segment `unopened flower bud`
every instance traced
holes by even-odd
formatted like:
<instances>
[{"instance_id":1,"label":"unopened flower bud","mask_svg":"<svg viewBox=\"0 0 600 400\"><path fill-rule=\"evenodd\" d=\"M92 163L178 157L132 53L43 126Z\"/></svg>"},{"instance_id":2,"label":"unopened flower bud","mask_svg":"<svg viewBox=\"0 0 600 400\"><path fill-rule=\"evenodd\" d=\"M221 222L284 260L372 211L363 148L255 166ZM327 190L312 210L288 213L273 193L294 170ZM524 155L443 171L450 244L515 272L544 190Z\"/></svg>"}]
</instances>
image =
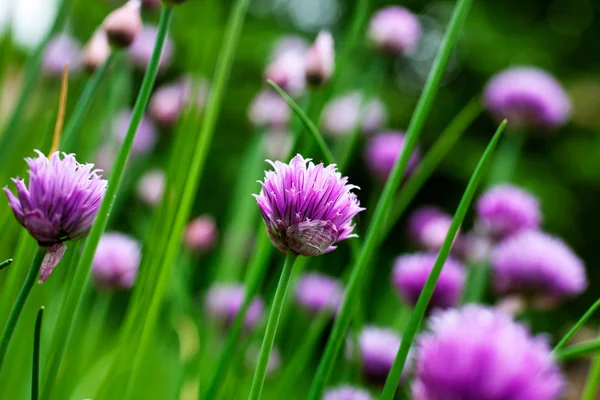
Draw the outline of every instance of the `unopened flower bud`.
<instances>
[{"instance_id":1,"label":"unopened flower bud","mask_svg":"<svg viewBox=\"0 0 600 400\"><path fill-rule=\"evenodd\" d=\"M83 63L86 70L91 73L103 64L108 58L111 52L111 50L106 32L100 28L94 34L85 47L83 51Z\"/></svg>"},{"instance_id":2,"label":"unopened flower bud","mask_svg":"<svg viewBox=\"0 0 600 400\"><path fill-rule=\"evenodd\" d=\"M321 31L317 37L314 43L309 49L306 54L305 61L305 73L307 82L314 85L321 85L330 80L334 70L334 43L332 35L326 31Z\"/></svg>"},{"instance_id":3,"label":"unopened flower bud","mask_svg":"<svg viewBox=\"0 0 600 400\"><path fill-rule=\"evenodd\" d=\"M218 234L216 224L213 218L207 215L205 215L197 218L190 222L185 230L184 241L185 245L190 249L202 253L210 251L216 243Z\"/></svg>"},{"instance_id":4,"label":"unopened flower bud","mask_svg":"<svg viewBox=\"0 0 600 400\"><path fill-rule=\"evenodd\" d=\"M370 22L369 33L369 38L378 48L387 53L395 55L402 55L409 54L415 51L421 38L421 26L418 17L405 8L398 6L391 6L382 9L374 15Z\"/></svg>"},{"instance_id":5,"label":"unopened flower bud","mask_svg":"<svg viewBox=\"0 0 600 400\"><path fill-rule=\"evenodd\" d=\"M110 42L113 46L121 48L130 46L133 41L142 28L142 21L140 13L141 4L140 0L129 0L126 4L110 13L105 19L102 26L106 33Z\"/></svg>"}]
</instances>

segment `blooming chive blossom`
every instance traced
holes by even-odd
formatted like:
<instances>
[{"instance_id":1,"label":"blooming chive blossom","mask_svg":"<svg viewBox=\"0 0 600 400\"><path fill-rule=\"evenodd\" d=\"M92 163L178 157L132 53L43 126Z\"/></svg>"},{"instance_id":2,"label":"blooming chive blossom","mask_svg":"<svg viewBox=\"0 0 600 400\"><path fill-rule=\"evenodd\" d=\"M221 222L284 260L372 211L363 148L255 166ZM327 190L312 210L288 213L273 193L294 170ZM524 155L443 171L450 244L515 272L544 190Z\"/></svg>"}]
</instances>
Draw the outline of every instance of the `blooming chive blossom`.
<instances>
[{"instance_id":1,"label":"blooming chive blossom","mask_svg":"<svg viewBox=\"0 0 600 400\"><path fill-rule=\"evenodd\" d=\"M541 215L539 203L536 197L525 191L515 186L506 184L502 184L494 187L489 190L478 200L476 208L479 223L482 229L493 237L500 238L510 235L522 230L539 227L541 220Z\"/></svg>"},{"instance_id":2,"label":"blooming chive blossom","mask_svg":"<svg viewBox=\"0 0 600 400\"><path fill-rule=\"evenodd\" d=\"M432 270L438 253L416 253L401 256L396 259L394 269L392 275L392 281L400 296L408 303L414 306L418 299ZM429 304L430 308L446 308L455 306L460 298L465 279L465 272L463 266L457 261L452 258L448 258L445 262Z\"/></svg>"},{"instance_id":3,"label":"blooming chive blossom","mask_svg":"<svg viewBox=\"0 0 600 400\"><path fill-rule=\"evenodd\" d=\"M297 154L288 164L269 161L275 171L267 171L260 194L255 196L266 225L268 236L277 249L285 253L289 250L304 256L317 256L334 249L334 243L356 236L353 232L352 218L363 209L352 189L358 188L347 183L348 179L337 172L335 165L325 167L322 163L317 165Z\"/></svg>"},{"instance_id":4,"label":"blooming chive blossom","mask_svg":"<svg viewBox=\"0 0 600 400\"><path fill-rule=\"evenodd\" d=\"M577 295L585 290L587 283L585 268L582 262L564 242L560 239L539 231L532 230L521 232L510 237L499 243L492 251L491 260L494 288L501 293L521 293L545 297L558 298Z\"/></svg>"},{"instance_id":5,"label":"blooming chive blossom","mask_svg":"<svg viewBox=\"0 0 600 400\"><path fill-rule=\"evenodd\" d=\"M402 55L409 54L415 51L421 38L421 26L419 20L415 15L405 8L397 6L391 6L382 9L374 15L370 23L369 30L369 38L375 45L383 51L396 55Z\"/></svg>"},{"instance_id":6,"label":"blooming chive blossom","mask_svg":"<svg viewBox=\"0 0 600 400\"><path fill-rule=\"evenodd\" d=\"M302 307L314 313L317 313L325 310L336 312L341 304L344 295L342 286L338 280L322 274L313 272L306 274L299 279L296 285L295 296L297 303Z\"/></svg>"},{"instance_id":7,"label":"blooming chive blossom","mask_svg":"<svg viewBox=\"0 0 600 400\"><path fill-rule=\"evenodd\" d=\"M405 137L404 133L391 131L378 134L370 139L366 149L366 160L369 168L375 177L382 181L386 181L390 174L398 158L401 154L404 148L405 142ZM418 150L414 150L406 169L406 175L410 174L419 162L419 154Z\"/></svg>"},{"instance_id":8,"label":"blooming chive blossom","mask_svg":"<svg viewBox=\"0 0 600 400\"><path fill-rule=\"evenodd\" d=\"M136 133L131 151L132 155L144 155L150 152L154 147L157 141L157 135L155 126L147 117L143 117ZM113 124L113 129L116 137L121 144L124 141L128 130L132 114L131 110L126 110L120 112L115 118Z\"/></svg>"},{"instance_id":9,"label":"blooming chive blossom","mask_svg":"<svg viewBox=\"0 0 600 400\"><path fill-rule=\"evenodd\" d=\"M207 312L210 316L226 325L230 325L232 323L243 304L245 296L245 289L243 285L233 284L214 284L208 291L206 298L206 308ZM264 306L263 302L259 297L255 297L252 301L248 309L244 318L244 326L249 330L253 329L262 317L264 310Z\"/></svg>"},{"instance_id":10,"label":"blooming chive blossom","mask_svg":"<svg viewBox=\"0 0 600 400\"><path fill-rule=\"evenodd\" d=\"M44 50L42 58L43 71L48 75L57 76L62 76L65 65L69 65L70 72L76 71L81 67L80 58L81 45L77 40L66 34L59 34L50 41Z\"/></svg>"},{"instance_id":11,"label":"blooming chive blossom","mask_svg":"<svg viewBox=\"0 0 600 400\"><path fill-rule=\"evenodd\" d=\"M512 320L509 316L497 310L477 305L470 305L462 308L439 312L433 316L429 323L429 332L423 334L417 341L415 382L412 387L413 399L418 400L454 400L458 399L473 400L558 400L564 385L563 379L546 340L542 337L533 337L525 326Z\"/></svg>"},{"instance_id":12,"label":"blooming chive blossom","mask_svg":"<svg viewBox=\"0 0 600 400\"><path fill-rule=\"evenodd\" d=\"M314 43L308 50L305 57L305 70L306 80L310 83L317 86L327 82L330 80L333 74L335 61L334 58L334 41L332 35L326 31L321 31L317 37Z\"/></svg>"},{"instance_id":13,"label":"blooming chive blossom","mask_svg":"<svg viewBox=\"0 0 600 400\"><path fill-rule=\"evenodd\" d=\"M332 388L327 390L324 395L323 400L372 400L372 398L366 390L358 388L348 385L343 385L338 387Z\"/></svg>"},{"instance_id":14,"label":"blooming chive blossom","mask_svg":"<svg viewBox=\"0 0 600 400\"><path fill-rule=\"evenodd\" d=\"M543 70L532 67L513 67L502 72L493 77L486 87L484 93L484 101L490 112L500 118L507 118L513 126L551 129L565 124L570 117L572 108L570 99L560 84L555 78Z\"/></svg>"},{"instance_id":15,"label":"blooming chive blossom","mask_svg":"<svg viewBox=\"0 0 600 400\"><path fill-rule=\"evenodd\" d=\"M125 234L114 232L103 234L98 244L92 265L92 273L94 278L98 285L105 288L122 289L127 289L132 287L136 278L141 258L141 251L140 244L134 239Z\"/></svg>"},{"instance_id":16,"label":"blooming chive blossom","mask_svg":"<svg viewBox=\"0 0 600 400\"><path fill-rule=\"evenodd\" d=\"M209 88L208 82L201 78L196 83L194 78L188 77L158 88L152 97L148 107L150 116L156 121L163 126L170 127L176 124L180 115L191 102L193 93L197 93L195 102L196 110L200 112L204 107L208 96Z\"/></svg>"},{"instance_id":17,"label":"blooming chive blossom","mask_svg":"<svg viewBox=\"0 0 600 400\"><path fill-rule=\"evenodd\" d=\"M256 96L249 107L248 118L253 125L259 127L267 126L276 129L281 128L287 124L291 115L291 111L288 105L280 95L271 90L263 90Z\"/></svg>"},{"instance_id":18,"label":"blooming chive blossom","mask_svg":"<svg viewBox=\"0 0 600 400\"><path fill-rule=\"evenodd\" d=\"M184 236L184 243L191 250L203 253L211 250L216 244L218 235L216 223L212 217L207 215L198 217L191 221L186 228Z\"/></svg>"},{"instance_id":19,"label":"blooming chive blossom","mask_svg":"<svg viewBox=\"0 0 600 400\"><path fill-rule=\"evenodd\" d=\"M38 157L25 159L29 167L30 183L27 187L23 179L12 179L17 189L18 198L7 187L3 188L8 197L10 206L18 222L26 228L41 247L49 247L50 251L41 267L41 282L46 280L64 252L65 248L63 242L70 240L77 240L86 236L90 230L106 190L107 181L102 179L99 170L95 170L93 164L79 164L73 154L68 154L56 152L48 158L36 149Z\"/></svg>"},{"instance_id":20,"label":"blooming chive blossom","mask_svg":"<svg viewBox=\"0 0 600 400\"><path fill-rule=\"evenodd\" d=\"M155 26L148 25L144 25L141 31L136 35L135 39L128 49L128 53L129 57L135 66L141 70L145 70L151 58L158 31ZM174 45L170 38L167 36L161 55L159 66L161 71L169 67L173 57Z\"/></svg>"},{"instance_id":21,"label":"blooming chive blossom","mask_svg":"<svg viewBox=\"0 0 600 400\"><path fill-rule=\"evenodd\" d=\"M426 250L439 250L443 244L449 229L452 221L452 217L436 207L429 206L425 206L416 210L409 218L409 230L410 236L413 242L420 247Z\"/></svg>"},{"instance_id":22,"label":"blooming chive blossom","mask_svg":"<svg viewBox=\"0 0 600 400\"><path fill-rule=\"evenodd\" d=\"M155 206L159 204L162 199L164 191L166 177L162 170L151 170L143 175L140 179L137 185L137 193L139 198L146 204L150 206Z\"/></svg>"},{"instance_id":23,"label":"blooming chive blossom","mask_svg":"<svg viewBox=\"0 0 600 400\"><path fill-rule=\"evenodd\" d=\"M384 104L377 98L366 100L360 92L355 91L334 99L325 106L321 123L324 129L324 131L334 136L349 134L360 126L361 131L368 134L376 131L386 124L387 114Z\"/></svg>"}]
</instances>

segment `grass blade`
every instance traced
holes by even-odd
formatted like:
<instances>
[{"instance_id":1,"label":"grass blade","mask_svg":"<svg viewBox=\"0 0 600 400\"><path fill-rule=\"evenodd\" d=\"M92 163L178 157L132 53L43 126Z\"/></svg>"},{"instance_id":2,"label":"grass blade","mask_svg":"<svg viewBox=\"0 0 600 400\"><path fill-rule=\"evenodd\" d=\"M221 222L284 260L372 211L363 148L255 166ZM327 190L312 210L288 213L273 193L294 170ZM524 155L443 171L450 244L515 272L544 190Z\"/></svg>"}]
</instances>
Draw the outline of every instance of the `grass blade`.
<instances>
[{"instance_id":1,"label":"grass blade","mask_svg":"<svg viewBox=\"0 0 600 400\"><path fill-rule=\"evenodd\" d=\"M39 400L39 375L40 367L39 369L40 351L41 329L44 310L43 305L38 312L36 319L34 331L33 358L32 371L31 394L31 400Z\"/></svg>"},{"instance_id":2,"label":"grass blade","mask_svg":"<svg viewBox=\"0 0 600 400\"><path fill-rule=\"evenodd\" d=\"M410 348L423 319L444 264L450 253L455 238L474 197L482 176L492 156L494 150L506 125L506 119L500 125L479 162L471 178L460 202L449 229L431 272L419 297L402 338L401 345L387 379L381 396L381 400L392 400L397 389L408 354Z\"/></svg>"},{"instance_id":3,"label":"grass blade","mask_svg":"<svg viewBox=\"0 0 600 400\"><path fill-rule=\"evenodd\" d=\"M13 260L12 258L10 259L8 259L0 263L0 270L2 270L7 267L11 264L12 264Z\"/></svg>"},{"instance_id":4,"label":"grass blade","mask_svg":"<svg viewBox=\"0 0 600 400\"><path fill-rule=\"evenodd\" d=\"M587 321L600 306L600 299L598 299L584 314L577 322L561 340L557 344L553 350L554 355L561 350L570 340L575 334Z\"/></svg>"},{"instance_id":5,"label":"grass blade","mask_svg":"<svg viewBox=\"0 0 600 400\"><path fill-rule=\"evenodd\" d=\"M595 353L600 351L600 339L594 339L596 340L591 340L568 347L566 349L555 352L556 359L560 362L564 362L573 359L578 358ZM595 371L592 366L589 376L593 376ZM593 397L595 394L595 389L592 395ZM582 399L586 399L585 395Z\"/></svg>"}]
</instances>

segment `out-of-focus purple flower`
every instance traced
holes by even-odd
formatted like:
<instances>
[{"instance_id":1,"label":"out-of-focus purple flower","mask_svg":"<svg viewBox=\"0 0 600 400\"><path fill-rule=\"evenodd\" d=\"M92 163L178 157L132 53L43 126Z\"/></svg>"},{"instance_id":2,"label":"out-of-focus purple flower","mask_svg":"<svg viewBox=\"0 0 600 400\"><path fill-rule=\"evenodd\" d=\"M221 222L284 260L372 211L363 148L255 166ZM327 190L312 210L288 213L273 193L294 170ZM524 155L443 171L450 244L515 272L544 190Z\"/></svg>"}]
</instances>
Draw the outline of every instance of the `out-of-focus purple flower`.
<instances>
[{"instance_id":1,"label":"out-of-focus purple flower","mask_svg":"<svg viewBox=\"0 0 600 400\"><path fill-rule=\"evenodd\" d=\"M401 132L390 131L378 134L370 139L366 149L366 160L369 168L375 177L382 181L386 181L390 174L398 158L401 154L404 148L405 142L405 135ZM405 175L409 175L419 162L419 151L415 148L407 166Z\"/></svg>"},{"instance_id":2,"label":"out-of-focus purple flower","mask_svg":"<svg viewBox=\"0 0 600 400\"><path fill-rule=\"evenodd\" d=\"M307 82L314 85L321 85L329 81L333 74L335 63L334 39L330 33L326 31L322 31L318 35L315 41L306 53L305 60L305 74Z\"/></svg>"},{"instance_id":3,"label":"out-of-focus purple flower","mask_svg":"<svg viewBox=\"0 0 600 400\"><path fill-rule=\"evenodd\" d=\"M228 326L232 323L243 304L246 292L243 285L235 284L214 284L208 291L206 298L206 309L208 314L216 320ZM256 296L252 301L248 309L244 318L244 326L249 330L253 329L262 317L264 310L263 300Z\"/></svg>"},{"instance_id":4,"label":"out-of-focus purple flower","mask_svg":"<svg viewBox=\"0 0 600 400\"><path fill-rule=\"evenodd\" d=\"M157 206L161 201L164 193L166 177L163 170L152 170L145 173L138 182L137 187L137 193L139 198L146 204L150 206Z\"/></svg>"},{"instance_id":5,"label":"out-of-focus purple flower","mask_svg":"<svg viewBox=\"0 0 600 400\"><path fill-rule=\"evenodd\" d=\"M404 7L396 6L389 6L378 11L371 20L369 28L369 38L375 45L383 51L395 55L403 55L413 53L416 49L421 38L421 26L418 17Z\"/></svg>"},{"instance_id":6,"label":"out-of-focus purple flower","mask_svg":"<svg viewBox=\"0 0 600 400\"><path fill-rule=\"evenodd\" d=\"M62 243L69 240L77 240L86 236L90 230L106 191L107 181L102 179L99 170L95 170L93 164L79 164L73 154L63 153L62 160L59 152L55 152L48 158L36 149L38 157L25 159L29 167L29 183L26 187L24 180L17 178L12 179L17 189L18 198L7 187L3 188L8 197L9 204L18 222L27 229L40 246L51 248L41 267L41 282L45 281L61 258L66 246Z\"/></svg>"},{"instance_id":7,"label":"out-of-focus purple flower","mask_svg":"<svg viewBox=\"0 0 600 400\"><path fill-rule=\"evenodd\" d=\"M270 63L265 72L265 79L269 79L273 81L292 96L300 96L304 91L306 86L305 67L305 56L306 52L295 48L289 48L276 56Z\"/></svg>"},{"instance_id":8,"label":"out-of-focus purple flower","mask_svg":"<svg viewBox=\"0 0 600 400\"><path fill-rule=\"evenodd\" d=\"M474 305L469 305L462 308L442 311L434 315L429 322L429 332L425 333L418 339L416 353L416 369L412 392L415 400L446 400L467 399L506 400L558 400L565 384L546 340L542 337L533 337L525 326L513 321L508 315L490 308Z\"/></svg>"},{"instance_id":9,"label":"out-of-focus purple flower","mask_svg":"<svg viewBox=\"0 0 600 400\"><path fill-rule=\"evenodd\" d=\"M409 232L411 240L418 246L426 250L439 250L443 244L449 229L452 221L452 217L436 207L430 206L425 206L416 210L409 218Z\"/></svg>"},{"instance_id":10,"label":"out-of-focus purple flower","mask_svg":"<svg viewBox=\"0 0 600 400\"><path fill-rule=\"evenodd\" d=\"M322 119L321 124L326 132L332 135L337 136L349 134L360 126L362 132L368 134L373 133L385 125L387 118L387 113L384 105L378 98L373 98L369 100L365 100L360 92L355 91L334 99L325 106Z\"/></svg>"},{"instance_id":11,"label":"out-of-focus purple flower","mask_svg":"<svg viewBox=\"0 0 600 400\"><path fill-rule=\"evenodd\" d=\"M570 117L572 108L570 99L558 81L552 76L543 70L532 67L512 67L494 76L487 85L484 92L485 103L490 112L500 118L507 118L512 126L551 129L565 124Z\"/></svg>"},{"instance_id":12,"label":"out-of-focus purple flower","mask_svg":"<svg viewBox=\"0 0 600 400\"><path fill-rule=\"evenodd\" d=\"M388 375L400 347L401 337L394 330L372 326L365 326L359 334L358 342L363 373L368 379L375 383L384 383ZM348 357L352 360L355 356L352 340L348 339ZM402 375L404 376L406 368Z\"/></svg>"},{"instance_id":13,"label":"out-of-focus purple flower","mask_svg":"<svg viewBox=\"0 0 600 400\"><path fill-rule=\"evenodd\" d=\"M92 265L92 274L97 284L101 287L111 289L127 289L132 287L135 281L140 263L141 257L141 249L139 243L134 239L127 235L116 232L110 232L103 235L98 244Z\"/></svg>"},{"instance_id":14,"label":"out-of-focus purple flower","mask_svg":"<svg viewBox=\"0 0 600 400\"><path fill-rule=\"evenodd\" d=\"M335 313L341 304L344 294L343 287L337 279L318 273L313 272L306 274L299 279L296 285L295 292L295 297L298 304L302 307L314 313L318 313L325 310Z\"/></svg>"},{"instance_id":15,"label":"out-of-focus purple flower","mask_svg":"<svg viewBox=\"0 0 600 400\"><path fill-rule=\"evenodd\" d=\"M189 249L202 253L210 251L216 244L218 236L218 232L216 224L213 218L208 215L203 215L196 218L189 223L185 231L184 242Z\"/></svg>"},{"instance_id":16,"label":"out-of-focus purple flower","mask_svg":"<svg viewBox=\"0 0 600 400\"><path fill-rule=\"evenodd\" d=\"M287 157L292 149L292 136L290 132L286 130L278 129L272 129L267 132L264 142L266 155L271 159L278 159L282 158Z\"/></svg>"},{"instance_id":17,"label":"out-of-focus purple flower","mask_svg":"<svg viewBox=\"0 0 600 400\"><path fill-rule=\"evenodd\" d=\"M352 189L358 188L347 183L348 179L337 172L335 164L325 167L322 163L317 165L297 154L288 164L277 161L268 161L273 167L275 171L267 171L260 194L255 196L266 225L268 236L277 249L285 253L289 250L304 256L317 256L334 249L334 243L356 236L353 232L352 218L363 209Z\"/></svg>"},{"instance_id":18,"label":"out-of-focus purple flower","mask_svg":"<svg viewBox=\"0 0 600 400\"><path fill-rule=\"evenodd\" d=\"M301 37L292 35L288 35L280 38L274 45L270 56L270 60L273 61L280 57L282 55L288 52L294 52L300 54L305 54L309 47L308 41Z\"/></svg>"},{"instance_id":19,"label":"out-of-focus purple flower","mask_svg":"<svg viewBox=\"0 0 600 400\"><path fill-rule=\"evenodd\" d=\"M423 289L437 257L437 253L417 253L401 256L396 259L394 269L392 275L392 281L399 294L405 301L411 305L415 305ZM465 279L465 272L463 266L456 260L450 257L445 262L429 304L430 308L446 308L455 306L460 298Z\"/></svg>"},{"instance_id":20,"label":"out-of-focus purple flower","mask_svg":"<svg viewBox=\"0 0 600 400\"><path fill-rule=\"evenodd\" d=\"M157 141L157 135L155 126L147 117L143 117L136 133L131 152L132 155L144 155L152 151ZM117 114L113 122L113 130L116 137L120 144L124 141L131 119L132 114L131 110L124 110Z\"/></svg>"},{"instance_id":21,"label":"out-of-focus purple flower","mask_svg":"<svg viewBox=\"0 0 600 400\"><path fill-rule=\"evenodd\" d=\"M83 51L83 63L85 70L91 73L104 64L110 55L111 49L106 32L102 29L98 29L89 40Z\"/></svg>"},{"instance_id":22,"label":"out-of-focus purple flower","mask_svg":"<svg viewBox=\"0 0 600 400\"><path fill-rule=\"evenodd\" d=\"M130 46L133 41L142 28L142 22L140 10L141 6L140 0L130 0L124 5L110 13L105 19L102 24L102 28L106 33L111 44L117 47L124 48Z\"/></svg>"},{"instance_id":23,"label":"out-of-focus purple flower","mask_svg":"<svg viewBox=\"0 0 600 400\"><path fill-rule=\"evenodd\" d=\"M502 184L489 189L478 201L476 206L478 218L478 222L483 230L487 233L496 238L500 238L508 236L522 230L539 227L541 220L541 214L538 200L534 196L522 189L512 185L506 184Z\"/></svg>"},{"instance_id":24,"label":"out-of-focus purple flower","mask_svg":"<svg viewBox=\"0 0 600 400\"><path fill-rule=\"evenodd\" d=\"M277 347L272 347L267 366L266 372L267 376L271 376L277 372L281 367L281 353ZM251 369L255 369L258 362L260 351L260 347L257 343L249 346L247 351L245 360L247 367Z\"/></svg>"},{"instance_id":25,"label":"out-of-focus purple flower","mask_svg":"<svg viewBox=\"0 0 600 400\"><path fill-rule=\"evenodd\" d=\"M58 35L51 39L44 50L42 58L42 62L44 73L48 75L60 77L62 75L65 65L69 65L69 72L75 72L79 70L81 66L80 54L81 50L81 45L77 40L70 36L64 33Z\"/></svg>"},{"instance_id":26,"label":"out-of-focus purple flower","mask_svg":"<svg viewBox=\"0 0 600 400\"><path fill-rule=\"evenodd\" d=\"M372 400L372 398L366 390L348 385L343 385L338 387L327 389L324 395L323 400Z\"/></svg>"},{"instance_id":27,"label":"out-of-focus purple flower","mask_svg":"<svg viewBox=\"0 0 600 400\"><path fill-rule=\"evenodd\" d=\"M275 92L271 90L263 90L255 97L250 106L248 113L248 117L250 121L254 126L261 127L266 126L277 129L280 129L287 124L290 118L291 111L284 99Z\"/></svg>"},{"instance_id":28,"label":"out-of-focus purple flower","mask_svg":"<svg viewBox=\"0 0 600 400\"><path fill-rule=\"evenodd\" d=\"M521 232L511 236L501 242L492 250L491 261L494 288L501 293L518 293L544 297L561 298L579 294L585 290L587 283L585 268L582 262L564 242L558 238L536 230Z\"/></svg>"},{"instance_id":29,"label":"out-of-focus purple flower","mask_svg":"<svg viewBox=\"0 0 600 400\"><path fill-rule=\"evenodd\" d=\"M170 84L162 86L155 91L151 99L149 106L149 115L161 125L169 127L175 125L180 115L191 102L193 93L196 93L196 99L194 104L199 112L203 110L209 93L209 85L205 79L198 80L188 77Z\"/></svg>"},{"instance_id":30,"label":"out-of-focus purple flower","mask_svg":"<svg viewBox=\"0 0 600 400\"><path fill-rule=\"evenodd\" d=\"M128 49L128 53L129 57L137 68L145 70L151 58L155 43L158 31L156 27L151 25L144 25L141 31L136 35L135 39ZM160 70L164 70L170 66L173 57L174 47L172 40L167 36L160 59L159 68Z\"/></svg>"}]
</instances>

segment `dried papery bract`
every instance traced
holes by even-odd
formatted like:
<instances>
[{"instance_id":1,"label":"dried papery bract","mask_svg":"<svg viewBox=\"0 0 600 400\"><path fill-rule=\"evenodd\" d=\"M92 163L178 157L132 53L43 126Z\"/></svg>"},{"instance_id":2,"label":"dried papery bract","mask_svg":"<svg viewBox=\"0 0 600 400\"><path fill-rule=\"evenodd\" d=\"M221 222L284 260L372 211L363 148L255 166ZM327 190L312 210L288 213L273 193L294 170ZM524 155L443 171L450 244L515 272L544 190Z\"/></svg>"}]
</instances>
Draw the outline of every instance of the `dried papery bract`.
<instances>
[{"instance_id":1,"label":"dried papery bract","mask_svg":"<svg viewBox=\"0 0 600 400\"><path fill-rule=\"evenodd\" d=\"M102 28L106 33L110 43L117 48L124 48L129 47L134 40L136 36L142 29L142 21L140 12L141 4L141 0L129 0L126 4L110 13L105 19L102 24Z\"/></svg>"}]
</instances>

